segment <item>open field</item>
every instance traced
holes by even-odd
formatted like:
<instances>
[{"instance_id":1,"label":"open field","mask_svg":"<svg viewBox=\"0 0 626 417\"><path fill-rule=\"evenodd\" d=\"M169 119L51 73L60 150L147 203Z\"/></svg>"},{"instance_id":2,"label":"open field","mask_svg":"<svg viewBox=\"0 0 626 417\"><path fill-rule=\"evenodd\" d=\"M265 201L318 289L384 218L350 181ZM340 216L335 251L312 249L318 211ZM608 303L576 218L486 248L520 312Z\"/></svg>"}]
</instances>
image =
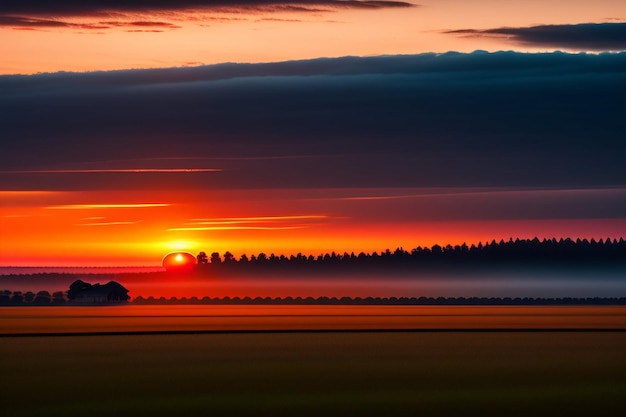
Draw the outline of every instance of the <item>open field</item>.
<instances>
[{"instance_id":1,"label":"open field","mask_svg":"<svg viewBox=\"0 0 626 417\"><path fill-rule=\"evenodd\" d=\"M482 415L505 416L589 416L615 415L626 406L626 332L616 331L589 332L501 331L438 331L400 332L315 332L174 334L166 335L32 336L0 338L0 402L4 417L35 416L182 416L215 415L389 416L393 415L440 416Z\"/></svg>"},{"instance_id":2,"label":"open field","mask_svg":"<svg viewBox=\"0 0 626 417\"><path fill-rule=\"evenodd\" d=\"M169 306L126 306L110 307L0 307L0 407L3 417L35 416L195 416L199 415L326 416L451 416L468 415L519 416L608 416L626 408L626 306Z\"/></svg>"},{"instance_id":3,"label":"open field","mask_svg":"<svg viewBox=\"0 0 626 417\"><path fill-rule=\"evenodd\" d=\"M0 335L15 334L114 333L143 332L234 331L317 330L354 330L487 329L519 330L548 329L617 329L626 330L626 306L338 306L208 305L200 306L192 305L146 306L128 305L124 306L79 307L0 307Z\"/></svg>"}]
</instances>

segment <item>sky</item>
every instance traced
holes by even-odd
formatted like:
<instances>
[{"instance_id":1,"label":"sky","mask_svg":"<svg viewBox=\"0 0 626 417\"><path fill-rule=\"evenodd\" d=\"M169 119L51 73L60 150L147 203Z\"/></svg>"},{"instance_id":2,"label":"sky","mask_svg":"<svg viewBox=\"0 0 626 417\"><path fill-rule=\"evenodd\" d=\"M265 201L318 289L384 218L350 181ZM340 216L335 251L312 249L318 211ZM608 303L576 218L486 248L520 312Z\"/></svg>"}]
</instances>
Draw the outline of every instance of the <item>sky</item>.
<instances>
[{"instance_id":1,"label":"sky","mask_svg":"<svg viewBox=\"0 0 626 417\"><path fill-rule=\"evenodd\" d=\"M447 0L412 2L382 1L165 0L127 1L105 0L5 1L0 6L0 266L68 266L157 265L169 251L294 254L366 252L440 244L474 243L512 238L618 238L626 236L626 145L623 132L626 103L626 5L623 1L534 1Z\"/></svg>"}]
</instances>

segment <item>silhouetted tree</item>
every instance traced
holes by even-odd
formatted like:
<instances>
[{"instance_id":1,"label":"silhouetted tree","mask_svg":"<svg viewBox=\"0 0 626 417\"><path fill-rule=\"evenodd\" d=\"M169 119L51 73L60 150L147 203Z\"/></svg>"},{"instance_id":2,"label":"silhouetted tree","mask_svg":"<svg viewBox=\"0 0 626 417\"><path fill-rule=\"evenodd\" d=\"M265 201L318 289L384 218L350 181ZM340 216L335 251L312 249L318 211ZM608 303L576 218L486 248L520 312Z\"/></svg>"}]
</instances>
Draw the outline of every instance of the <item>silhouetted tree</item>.
<instances>
[{"instance_id":1,"label":"silhouetted tree","mask_svg":"<svg viewBox=\"0 0 626 417\"><path fill-rule=\"evenodd\" d=\"M70 286L68 291L67 292L67 298L71 301L75 299L77 295L90 288L91 286L92 285L81 280L75 280Z\"/></svg>"},{"instance_id":2,"label":"silhouetted tree","mask_svg":"<svg viewBox=\"0 0 626 417\"><path fill-rule=\"evenodd\" d=\"M211 264L219 264L222 262L221 259L220 254L217 252L212 252L210 260Z\"/></svg>"},{"instance_id":3,"label":"silhouetted tree","mask_svg":"<svg viewBox=\"0 0 626 417\"><path fill-rule=\"evenodd\" d=\"M207 264L208 262L208 258L205 252L199 252L197 256L197 263L200 264Z\"/></svg>"},{"instance_id":4,"label":"silhouetted tree","mask_svg":"<svg viewBox=\"0 0 626 417\"><path fill-rule=\"evenodd\" d=\"M23 293L20 291L14 291L11 298L11 304L23 304L24 299L23 297Z\"/></svg>"},{"instance_id":5,"label":"silhouetted tree","mask_svg":"<svg viewBox=\"0 0 626 417\"><path fill-rule=\"evenodd\" d=\"M45 305L50 304L52 299L50 293L47 291L39 291L36 295L33 304L41 305Z\"/></svg>"},{"instance_id":6,"label":"silhouetted tree","mask_svg":"<svg viewBox=\"0 0 626 417\"><path fill-rule=\"evenodd\" d=\"M55 304L59 305L60 304L64 304L66 301L65 295L63 291L57 291L52 294L52 303Z\"/></svg>"}]
</instances>

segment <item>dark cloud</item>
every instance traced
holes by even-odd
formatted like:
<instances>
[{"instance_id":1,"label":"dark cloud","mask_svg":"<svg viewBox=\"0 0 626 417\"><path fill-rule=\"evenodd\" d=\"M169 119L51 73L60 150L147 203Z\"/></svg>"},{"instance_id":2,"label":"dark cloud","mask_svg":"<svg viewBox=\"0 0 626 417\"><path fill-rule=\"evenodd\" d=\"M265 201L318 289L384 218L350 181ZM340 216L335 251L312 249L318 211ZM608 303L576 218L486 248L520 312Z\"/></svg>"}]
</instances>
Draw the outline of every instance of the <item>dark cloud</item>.
<instances>
[{"instance_id":1,"label":"dark cloud","mask_svg":"<svg viewBox=\"0 0 626 417\"><path fill-rule=\"evenodd\" d=\"M204 185L216 188L490 186L569 187L619 186L626 185L626 144L623 140L623 117L626 111L626 53L602 54L537 54L477 52L355 58L320 59L267 64L229 64L181 68L87 73L66 73L0 77L0 135L3 145L0 161L4 171L72 169L79 163L97 167L98 161L139 158L202 158L211 168L223 169L220 173L196 174L186 186ZM113 186L150 187L155 178L134 177L123 181L118 174L89 174L79 180L59 174L4 174L0 175L0 189L104 188Z\"/></svg>"},{"instance_id":2,"label":"dark cloud","mask_svg":"<svg viewBox=\"0 0 626 417\"><path fill-rule=\"evenodd\" d=\"M91 1L77 0L44 1L36 0L26 2L22 1L7 0L0 3L0 27L5 26L23 30L53 28L95 29L100 30L115 27L125 27L140 26L144 23L148 26L162 26L168 29L178 29L178 25L167 22L146 22L106 21L94 23L77 23L67 19L68 17L87 16L94 18L103 17L122 13L127 18L134 13L143 13L191 10L196 9L222 11L232 13L259 10L266 12L278 12L283 11L309 13L327 12L338 9L377 9L407 7L415 7L411 3L396 1L316 0L294 0L290 1L274 0L183 0L176 1L162 0L133 1L111 0L95 0ZM154 29L139 30L133 29L128 32L159 32ZM232 18L225 19L206 17L207 20L236 20ZM285 19L284 21L298 21Z\"/></svg>"},{"instance_id":3,"label":"dark cloud","mask_svg":"<svg viewBox=\"0 0 626 417\"><path fill-rule=\"evenodd\" d=\"M559 25L543 25L528 27L507 27L483 30L467 29L448 31L444 33L471 36L504 37L518 43L536 46L546 46L579 50L602 51L619 51L626 50L626 23L585 23L583 24Z\"/></svg>"},{"instance_id":4,"label":"dark cloud","mask_svg":"<svg viewBox=\"0 0 626 417\"><path fill-rule=\"evenodd\" d=\"M134 22L130 22L123 24L126 25L130 26L147 27L153 27L174 28L179 28L179 26L172 25L172 24L167 22L151 21L132 21Z\"/></svg>"},{"instance_id":5,"label":"dark cloud","mask_svg":"<svg viewBox=\"0 0 626 417\"><path fill-rule=\"evenodd\" d=\"M158 27L170 29L176 29L181 27L168 22L156 21L132 21L128 22L122 21L103 21L92 23L74 23L61 20L26 17L12 16L0 16L0 26L9 26L14 28L27 29L34 29L57 28L62 27L67 28L88 30L92 29L96 30L107 29L114 27Z\"/></svg>"},{"instance_id":6,"label":"dark cloud","mask_svg":"<svg viewBox=\"0 0 626 417\"><path fill-rule=\"evenodd\" d=\"M348 0L338 0L340 1L326 2L329 6L352 8L378 9L387 8L393 8L414 7L415 5L411 3L398 1L374 1Z\"/></svg>"},{"instance_id":7,"label":"dark cloud","mask_svg":"<svg viewBox=\"0 0 626 417\"><path fill-rule=\"evenodd\" d=\"M254 21L257 22L301 22L304 20L298 19L289 19L271 18L261 18L263 19L258 19Z\"/></svg>"},{"instance_id":8,"label":"dark cloud","mask_svg":"<svg viewBox=\"0 0 626 417\"><path fill-rule=\"evenodd\" d=\"M135 33L159 33L164 32L163 30L155 29L133 29L129 30L126 30L126 32Z\"/></svg>"},{"instance_id":9,"label":"dark cloud","mask_svg":"<svg viewBox=\"0 0 626 417\"><path fill-rule=\"evenodd\" d=\"M0 15L0 26L23 27L28 28L55 27L68 27L71 25L62 21L50 19L30 18L27 17Z\"/></svg>"},{"instance_id":10,"label":"dark cloud","mask_svg":"<svg viewBox=\"0 0 626 417\"><path fill-rule=\"evenodd\" d=\"M0 14L27 15L45 15L66 16L71 15L94 14L110 11L132 12L165 11L201 8L254 8L278 6L284 6L294 8L300 7L306 10L311 6L320 6L336 8L353 8L376 9L406 7L413 7L414 5L408 2L396 1L341 0L179 0L175 1L169 0L152 0L138 1L116 0L31 0L27 1L19 0L3 0L0 4Z\"/></svg>"}]
</instances>

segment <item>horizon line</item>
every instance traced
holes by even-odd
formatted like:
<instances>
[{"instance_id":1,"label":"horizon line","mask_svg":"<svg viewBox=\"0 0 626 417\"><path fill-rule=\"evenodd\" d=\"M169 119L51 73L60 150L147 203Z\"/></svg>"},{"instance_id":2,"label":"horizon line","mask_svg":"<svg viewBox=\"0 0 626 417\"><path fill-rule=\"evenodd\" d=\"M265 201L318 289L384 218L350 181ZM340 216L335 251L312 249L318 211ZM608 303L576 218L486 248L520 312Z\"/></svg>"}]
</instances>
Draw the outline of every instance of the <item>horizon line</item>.
<instances>
[{"instance_id":1,"label":"horizon line","mask_svg":"<svg viewBox=\"0 0 626 417\"><path fill-rule=\"evenodd\" d=\"M443 244L436 243L432 245L416 246L407 250L402 246L398 246L393 250L387 248L370 252L357 252L370 256L375 253L379 254L383 254L389 251L403 250L408 253L418 248L431 250L436 246L444 249L450 245L452 248L466 246L469 248L490 245L494 243L498 245L511 243L522 242L532 242L536 240L540 243L557 241L557 243L569 241L577 245L577 241L597 244L611 242L611 244L619 244L625 241L626 237L612 238L608 237L599 239L583 237L564 237L540 238L536 236L533 238L517 238L509 237L508 241L503 238L487 240L469 244L465 242L453 245L451 243ZM33 268L42 269L46 268L57 269L67 268L68 269L96 269L113 268L117 269L126 268L138 269L143 268L155 268L164 269L161 265L155 264L153 265L71 265L6 265L0 265L0 269L7 268ZM315 255L311 252L307 253L297 252L293 252L286 255L284 253L276 254L275 252L262 250L260 252L250 253L242 252L239 256L257 256L261 254L287 257L293 255L301 255L307 257L312 256L316 257L326 255L334 254L342 255L346 253L357 253L354 251L333 251L319 252ZM188 250L182 249L168 252L168 254L181 252L191 254L196 257L203 252L207 255L207 251L201 250L194 254ZM216 252L221 256L228 252L235 256L231 251L227 250L225 252Z\"/></svg>"}]
</instances>

